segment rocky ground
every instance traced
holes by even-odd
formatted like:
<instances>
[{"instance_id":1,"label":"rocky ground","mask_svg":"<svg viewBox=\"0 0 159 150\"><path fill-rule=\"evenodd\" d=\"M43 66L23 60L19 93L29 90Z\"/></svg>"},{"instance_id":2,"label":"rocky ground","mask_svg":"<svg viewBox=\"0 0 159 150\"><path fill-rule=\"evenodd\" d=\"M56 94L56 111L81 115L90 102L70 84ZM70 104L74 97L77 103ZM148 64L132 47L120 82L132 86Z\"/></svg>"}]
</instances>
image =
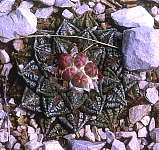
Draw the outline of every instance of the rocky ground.
<instances>
[{"instance_id":1,"label":"rocky ground","mask_svg":"<svg viewBox=\"0 0 159 150\"><path fill-rule=\"evenodd\" d=\"M144 1L132 0L44 0L34 1L30 0L26 1L18 0L0 0L0 73L1 71L0 81L0 149L29 150L107 150L159 150L159 95L158 91L159 87L159 50L158 46L159 36L159 0L146 0ZM113 106L119 106L120 110L118 115L113 114L113 117L108 119L104 116L103 127L97 124L93 125L88 123L85 124L75 132L70 131L62 127L62 125L56 122L60 117L53 116L51 111L46 110L42 113L38 105L32 106L32 101L40 102L36 92L27 95L24 91L26 85L24 80L30 84L28 87L34 86L34 78L36 81L36 72L27 76L28 70L23 72L29 61L40 60L40 55L33 55L40 46L36 42L43 42L43 37L40 41L37 36L40 30L45 30L44 34L53 35L61 35L61 39L69 35L76 39L81 38L81 34L86 28L90 31L91 36L84 39L81 47L86 51L95 45L97 49L102 48L98 45L103 45L109 48L122 50L122 72L119 68L117 63L117 71L116 75L112 74L107 76L103 72L95 78L89 77L89 82L86 87L78 87L78 84L72 80L70 82L76 90L82 90L90 92L90 90L95 89L99 92L95 85L91 85L93 81L103 80L105 75L107 82L113 83L116 88L116 93L120 95L120 100L119 104L115 98L113 102L106 103L108 108L117 109ZM89 121L100 120L101 122L103 116L97 115L90 115ZM69 50L69 42L73 42L69 39L66 43L59 40L60 45L59 49L65 48L66 45ZM75 51L80 48L78 41L74 40L75 45L71 50ZM42 66L48 73L50 68L45 66L37 62L38 70ZM111 36L115 36L120 42L116 44L111 42ZM109 66L119 55L110 53L110 55L118 55L105 64ZM117 82L122 82L123 92L121 87L116 87ZM100 34L94 38L94 32L100 30ZM85 42L89 38L91 45L88 46ZM23 73L23 81L19 76L18 72ZM45 39L43 45L48 49ZM89 62L95 61L88 56ZM112 82L108 78L116 80ZM62 75L64 81L66 77ZM89 72L85 69L85 73Z\"/></svg>"}]
</instances>

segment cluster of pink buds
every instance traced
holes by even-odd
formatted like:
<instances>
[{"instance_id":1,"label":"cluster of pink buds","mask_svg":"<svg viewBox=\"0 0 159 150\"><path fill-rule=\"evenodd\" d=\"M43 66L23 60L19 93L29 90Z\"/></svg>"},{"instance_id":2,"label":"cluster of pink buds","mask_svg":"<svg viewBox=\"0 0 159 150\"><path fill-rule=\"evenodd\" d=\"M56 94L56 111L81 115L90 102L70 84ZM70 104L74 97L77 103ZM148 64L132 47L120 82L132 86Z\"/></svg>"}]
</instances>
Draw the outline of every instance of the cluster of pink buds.
<instances>
[{"instance_id":1,"label":"cluster of pink buds","mask_svg":"<svg viewBox=\"0 0 159 150\"><path fill-rule=\"evenodd\" d=\"M61 77L65 80L69 82L71 88L74 88L81 91L82 90L90 91L90 89L94 89L96 88L96 84L98 77L98 69L96 65L91 61L89 61L88 57L84 54L83 53L79 53L75 56L71 56L71 55L66 53L62 53L59 58L59 68L61 71Z\"/></svg>"}]
</instances>

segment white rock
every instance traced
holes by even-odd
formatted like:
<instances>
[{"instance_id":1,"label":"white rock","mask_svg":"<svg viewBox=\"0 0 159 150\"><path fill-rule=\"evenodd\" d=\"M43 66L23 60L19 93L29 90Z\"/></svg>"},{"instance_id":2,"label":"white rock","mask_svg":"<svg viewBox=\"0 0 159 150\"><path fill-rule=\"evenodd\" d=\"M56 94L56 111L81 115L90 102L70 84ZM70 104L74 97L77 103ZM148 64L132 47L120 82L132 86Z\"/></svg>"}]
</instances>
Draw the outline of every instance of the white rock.
<instances>
[{"instance_id":1,"label":"white rock","mask_svg":"<svg viewBox=\"0 0 159 150\"><path fill-rule=\"evenodd\" d=\"M7 14L12 10L12 6L15 2L15 0L1 0L0 3L0 16L6 15Z\"/></svg>"},{"instance_id":2,"label":"white rock","mask_svg":"<svg viewBox=\"0 0 159 150\"><path fill-rule=\"evenodd\" d=\"M56 141L52 140L52 141L43 142L44 146L43 147L44 150L65 150L63 148L58 141Z\"/></svg>"},{"instance_id":3,"label":"white rock","mask_svg":"<svg viewBox=\"0 0 159 150\"><path fill-rule=\"evenodd\" d=\"M136 6L138 7L126 8L122 9L115 12L111 14L111 16L115 22L117 24L121 26L128 27L139 27L144 26L151 27L151 29L154 25L154 20L152 16L146 11L146 9L141 6Z\"/></svg>"},{"instance_id":4,"label":"white rock","mask_svg":"<svg viewBox=\"0 0 159 150\"><path fill-rule=\"evenodd\" d=\"M78 132L81 138L82 137L83 137L85 132L84 128L83 128L78 131Z\"/></svg>"},{"instance_id":5,"label":"white rock","mask_svg":"<svg viewBox=\"0 0 159 150\"><path fill-rule=\"evenodd\" d=\"M107 137L105 131L104 133L101 127L100 129L99 127L98 132L102 140L106 140Z\"/></svg>"},{"instance_id":6,"label":"white rock","mask_svg":"<svg viewBox=\"0 0 159 150\"><path fill-rule=\"evenodd\" d=\"M56 3L54 2L58 0L33 0L36 1L37 1L49 6L51 6L55 4Z\"/></svg>"},{"instance_id":7,"label":"white rock","mask_svg":"<svg viewBox=\"0 0 159 150\"><path fill-rule=\"evenodd\" d=\"M151 105L139 105L135 106L129 109L129 119L132 124L135 124L136 122L141 120L144 116L148 115L151 110Z\"/></svg>"},{"instance_id":8,"label":"white rock","mask_svg":"<svg viewBox=\"0 0 159 150\"><path fill-rule=\"evenodd\" d=\"M30 121L30 125L35 128L39 127L38 126L38 124L37 124L35 119L31 119Z\"/></svg>"},{"instance_id":9,"label":"white rock","mask_svg":"<svg viewBox=\"0 0 159 150\"><path fill-rule=\"evenodd\" d=\"M88 1L88 4L91 8L95 6L95 3L90 1L89 3Z\"/></svg>"},{"instance_id":10,"label":"white rock","mask_svg":"<svg viewBox=\"0 0 159 150\"><path fill-rule=\"evenodd\" d=\"M0 132L0 142L4 143L8 141L8 133L6 129L1 129Z\"/></svg>"},{"instance_id":11,"label":"white rock","mask_svg":"<svg viewBox=\"0 0 159 150\"><path fill-rule=\"evenodd\" d=\"M156 6L155 6L151 8L151 12L152 16L156 17L155 16L159 13L159 8Z\"/></svg>"},{"instance_id":12,"label":"white rock","mask_svg":"<svg viewBox=\"0 0 159 150\"><path fill-rule=\"evenodd\" d=\"M148 150L152 150L153 146L155 143L153 142L151 143L147 146Z\"/></svg>"},{"instance_id":13,"label":"white rock","mask_svg":"<svg viewBox=\"0 0 159 150\"><path fill-rule=\"evenodd\" d=\"M16 143L14 146L14 150L20 150L21 146L21 144L20 143Z\"/></svg>"},{"instance_id":14,"label":"white rock","mask_svg":"<svg viewBox=\"0 0 159 150\"><path fill-rule=\"evenodd\" d=\"M157 15L154 17L155 21L159 22L159 15Z\"/></svg>"},{"instance_id":15,"label":"white rock","mask_svg":"<svg viewBox=\"0 0 159 150\"><path fill-rule=\"evenodd\" d=\"M71 140L69 141L70 149L73 150L101 150L104 146L106 143L104 142L91 142L84 140Z\"/></svg>"},{"instance_id":16,"label":"white rock","mask_svg":"<svg viewBox=\"0 0 159 150\"><path fill-rule=\"evenodd\" d=\"M29 135L29 139L30 141L33 140L38 140L38 135L35 133L30 133Z\"/></svg>"},{"instance_id":17,"label":"white rock","mask_svg":"<svg viewBox=\"0 0 159 150\"><path fill-rule=\"evenodd\" d=\"M155 121L154 117L152 117L150 123L149 122L149 127L148 128L150 133L155 127Z\"/></svg>"},{"instance_id":18,"label":"white rock","mask_svg":"<svg viewBox=\"0 0 159 150\"><path fill-rule=\"evenodd\" d=\"M154 141L155 143L159 143L159 128L155 128L150 132L150 136L153 142Z\"/></svg>"},{"instance_id":19,"label":"white rock","mask_svg":"<svg viewBox=\"0 0 159 150\"><path fill-rule=\"evenodd\" d=\"M143 127L143 128L138 130L138 137L147 137L148 133L147 129L145 128L147 127Z\"/></svg>"},{"instance_id":20,"label":"white rock","mask_svg":"<svg viewBox=\"0 0 159 150\"><path fill-rule=\"evenodd\" d=\"M146 72L140 72L141 81L142 80L146 80Z\"/></svg>"},{"instance_id":21,"label":"white rock","mask_svg":"<svg viewBox=\"0 0 159 150\"><path fill-rule=\"evenodd\" d=\"M97 141L101 141L101 138L99 134L98 130L99 129L95 126L92 127L92 131L94 134L95 138Z\"/></svg>"},{"instance_id":22,"label":"white rock","mask_svg":"<svg viewBox=\"0 0 159 150\"><path fill-rule=\"evenodd\" d=\"M53 13L54 9L53 7L46 7L44 8L40 8L36 10L35 15L37 18L42 18L46 19L47 18Z\"/></svg>"},{"instance_id":23,"label":"white rock","mask_svg":"<svg viewBox=\"0 0 159 150\"><path fill-rule=\"evenodd\" d=\"M71 12L67 9L66 9L62 12L62 16L67 19L73 19L74 17L73 13Z\"/></svg>"},{"instance_id":24,"label":"white rock","mask_svg":"<svg viewBox=\"0 0 159 150\"><path fill-rule=\"evenodd\" d=\"M44 135L43 134L39 134L38 136L38 140L36 141L41 142L42 142L44 137Z\"/></svg>"},{"instance_id":25,"label":"white rock","mask_svg":"<svg viewBox=\"0 0 159 150\"><path fill-rule=\"evenodd\" d=\"M9 63L10 62L10 58L8 54L4 49L0 49L0 61L2 64Z\"/></svg>"},{"instance_id":26,"label":"white rock","mask_svg":"<svg viewBox=\"0 0 159 150\"><path fill-rule=\"evenodd\" d=\"M7 144L7 148L12 149L14 145L17 141L15 137L12 135L10 135L10 140Z\"/></svg>"},{"instance_id":27,"label":"white rock","mask_svg":"<svg viewBox=\"0 0 159 150\"><path fill-rule=\"evenodd\" d=\"M85 128L85 138L86 138L91 141L94 142L95 142L95 135L91 132L90 125L86 125Z\"/></svg>"},{"instance_id":28,"label":"white rock","mask_svg":"<svg viewBox=\"0 0 159 150\"><path fill-rule=\"evenodd\" d=\"M5 111L4 113L4 110L0 110L0 119L2 119L3 120L6 116L7 115Z\"/></svg>"},{"instance_id":29,"label":"white rock","mask_svg":"<svg viewBox=\"0 0 159 150\"><path fill-rule=\"evenodd\" d=\"M100 14L95 17L98 19L98 21L103 22L105 22L106 17L105 13L101 14Z\"/></svg>"},{"instance_id":30,"label":"white rock","mask_svg":"<svg viewBox=\"0 0 159 150\"><path fill-rule=\"evenodd\" d=\"M71 140L76 138L76 135L74 134L67 134L69 135L65 135L64 138L68 140Z\"/></svg>"},{"instance_id":31,"label":"white rock","mask_svg":"<svg viewBox=\"0 0 159 150\"><path fill-rule=\"evenodd\" d=\"M19 65L18 66L21 71L22 71L24 67L24 66L25 65L21 64Z\"/></svg>"},{"instance_id":32,"label":"white rock","mask_svg":"<svg viewBox=\"0 0 159 150\"><path fill-rule=\"evenodd\" d=\"M94 9L94 13L96 14L100 14L104 13L105 9L105 5L101 4L102 3L97 3L97 4Z\"/></svg>"},{"instance_id":33,"label":"white rock","mask_svg":"<svg viewBox=\"0 0 159 150\"><path fill-rule=\"evenodd\" d=\"M124 55L125 62L125 66L128 70L149 69L152 67L158 67L159 65L159 50L158 46L159 36L159 29L155 29L146 27L138 27L140 28L135 28L127 30L124 31L123 36L123 40L122 51Z\"/></svg>"},{"instance_id":34,"label":"white rock","mask_svg":"<svg viewBox=\"0 0 159 150\"><path fill-rule=\"evenodd\" d=\"M139 87L140 89L144 89L148 84L148 82L146 81L139 81Z\"/></svg>"},{"instance_id":35,"label":"white rock","mask_svg":"<svg viewBox=\"0 0 159 150\"><path fill-rule=\"evenodd\" d=\"M123 142L119 142L121 141L115 139L112 144L111 150L126 150L125 146Z\"/></svg>"},{"instance_id":36,"label":"white rock","mask_svg":"<svg viewBox=\"0 0 159 150\"><path fill-rule=\"evenodd\" d=\"M56 0L55 5L57 7L67 8L68 7L75 7L76 5L74 3L69 0Z\"/></svg>"},{"instance_id":37,"label":"white rock","mask_svg":"<svg viewBox=\"0 0 159 150\"><path fill-rule=\"evenodd\" d=\"M20 108L21 107L17 107L15 108L16 116L19 117L23 115L25 116L26 115L26 111Z\"/></svg>"},{"instance_id":38,"label":"white rock","mask_svg":"<svg viewBox=\"0 0 159 150\"><path fill-rule=\"evenodd\" d=\"M35 150L39 148L43 145L42 143L37 141L38 140L32 140L30 141L25 144L25 148L28 149Z\"/></svg>"},{"instance_id":39,"label":"white rock","mask_svg":"<svg viewBox=\"0 0 159 150\"><path fill-rule=\"evenodd\" d=\"M140 122L136 122L135 126L136 130L138 130L144 127L144 125Z\"/></svg>"},{"instance_id":40,"label":"white rock","mask_svg":"<svg viewBox=\"0 0 159 150\"><path fill-rule=\"evenodd\" d=\"M36 29L37 23L37 19L35 15L28 10L30 9L19 8L14 12L13 12L6 16L1 16L0 19L0 35L1 35L8 38L0 38L0 41L7 43L9 41L20 36L18 34L22 35L27 35L35 33L38 30ZM19 33L17 34L15 33Z\"/></svg>"},{"instance_id":41,"label":"white rock","mask_svg":"<svg viewBox=\"0 0 159 150\"><path fill-rule=\"evenodd\" d=\"M153 150L159 150L159 143L157 143L153 145Z\"/></svg>"},{"instance_id":42,"label":"white rock","mask_svg":"<svg viewBox=\"0 0 159 150\"><path fill-rule=\"evenodd\" d=\"M24 8L31 9L34 5L34 3L30 1L22 1L20 4L19 8Z\"/></svg>"},{"instance_id":43,"label":"white rock","mask_svg":"<svg viewBox=\"0 0 159 150\"><path fill-rule=\"evenodd\" d=\"M151 116L146 116L142 118L141 121L144 126L147 126L149 123L151 118L149 117Z\"/></svg>"},{"instance_id":44,"label":"white rock","mask_svg":"<svg viewBox=\"0 0 159 150\"><path fill-rule=\"evenodd\" d=\"M81 15L88 11L92 11L92 10L88 5L84 4L80 6L76 9L76 13L77 15Z\"/></svg>"},{"instance_id":45,"label":"white rock","mask_svg":"<svg viewBox=\"0 0 159 150\"><path fill-rule=\"evenodd\" d=\"M33 127L29 126L28 127L28 134L30 134L35 133L35 129Z\"/></svg>"},{"instance_id":46,"label":"white rock","mask_svg":"<svg viewBox=\"0 0 159 150\"><path fill-rule=\"evenodd\" d=\"M148 88L146 91L146 95L147 99L150 103L154 104L159 100L158 91L155 87L151 87L153 88Z\"/></svg>"},{"instance_id":47,"label":"white rock","mask_svg":"<svg viewBox=\"0 0 159 150\"><path fill-rule=\"evenodd\" d=\"M105 131L106 136L106 140L108 144L110 144L114 141L115 137L114 133L110 131Z\"/></svg>"},{"instance_id":48,"label":"white rock","mask_svg":"<svg viewBox=\"0 0 159 150\"><path fill-rule=\"evenodd\" d=\"M131 132L126 132L120 131L122 132L118 132L115 134L119 137L128 138L130 138L129 142L126 146L126 149L129 150L139 150L140 148L140 143L138 142L137 135L135 131Z\"/></svg>"},{"instance_id":49,"label":"white rock","mask_svg":"<svg viewBox=\"0 0 159 150\"><path fill-rule=\"evenodd\" d=\"M12 70L13 65L10 63L6 63L8 64L4 64L3 67L1 74L3 76L8 76L10 72L11 68Z\"/></svg>"},{"instance_id":50,"label":"white rock","mask_svg":"<svg viewBox=\"0 0 159 150\"><path fill-rule=\"evenodd\" d=\"M15 39L13 42L13 46L16 51L19 51L24 49L24 43L22 39Z\"/></svg>"}]
</instances>

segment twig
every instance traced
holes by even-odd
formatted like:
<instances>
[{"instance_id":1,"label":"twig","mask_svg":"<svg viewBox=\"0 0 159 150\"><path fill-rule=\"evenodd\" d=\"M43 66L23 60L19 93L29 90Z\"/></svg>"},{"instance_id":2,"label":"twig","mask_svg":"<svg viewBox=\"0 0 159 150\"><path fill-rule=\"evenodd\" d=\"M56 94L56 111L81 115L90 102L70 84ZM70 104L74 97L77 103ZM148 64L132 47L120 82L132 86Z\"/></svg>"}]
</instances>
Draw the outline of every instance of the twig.
<instances>
[{"instance_id":1,"label":"twig","mask_svg":"<svg viewBox=\"0 0 159 150\"><path fill-rule=\"evenodd\" d=\"M84 53L94 45L95 44L92 44L86 48L82 51Z\"/></svg>"},{"instance_id":2,"label":"twig","mask_svg":"<svg viewBox=\"0 0 159 150\"><path fill-rule=\"evenodd\" d=\"M17 39L31 38L42 37L54 37L69 38L76 38L85 40L97 43L98 44L99 44L109 47L118 49L118 47L108 44L102 42L92 39L80 36L74 36L70 35L72 36L62 35L32 35L24 36L26 35L21 35L17 33L20 37L18 38L14 38Z\"/></svg>"}]
</instances>

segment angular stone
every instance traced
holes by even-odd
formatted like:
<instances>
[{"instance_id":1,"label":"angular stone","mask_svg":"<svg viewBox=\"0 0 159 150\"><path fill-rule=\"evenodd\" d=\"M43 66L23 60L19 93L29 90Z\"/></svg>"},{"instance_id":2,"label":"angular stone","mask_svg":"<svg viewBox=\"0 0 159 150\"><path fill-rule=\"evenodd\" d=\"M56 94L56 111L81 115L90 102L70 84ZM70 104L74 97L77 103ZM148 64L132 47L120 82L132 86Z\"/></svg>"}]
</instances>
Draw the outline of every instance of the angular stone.
<instances>
[{"instance_id":1,"label":"angular stone","mask_svg":"<svg viewBox=\"0 0 159 150\"><path fill-rule=\"evenodd\" d=\"M149 124L149 127L148 128L150 133L155 127L155 121L154 117L152 118L151 119L151 120Z\"/></svg>"},{"instance_id":2,"label":"angular stone","mask_svg":"<svg viewBox=\"0 0 159 150\"><path fill-rule=\"evenodd\" d=\"M155 128L150 132L150 136L152 140L156 143L159 143L159 128Z\"/></svg>"},{"instance_id":3,"label":"angular stone","mask_svg":"<svg viewBox=\"0 0 159 150\"><path fill-rule=\"evenodd\" d=\"M38 126L38 124L37 124L35 119L31 119L30 121L30 125L35 128L39 127Z\"/></svg>"},{"instance_id":4,"label":"angular stone","mask_svg":"<svg viewBox=\"0 0 159 150\"><path fill-rule=\"evenodd\" d=\"M0 3L0 16L6 15L7 14L12 10L12 6L15 2L15 0L1 0Z\"/></svg>"},{"instance_id":5,"label":"angular stone","mask_svg":"<svg viewBox=\"0 0 159 150\"><path fill-rule=\"evenodd\" d=\"M37 133L30 133L29 135L29 139L30 141L33 140L38 140L38 136Z\"/></svg>"},{"instance_id":6,"label":"angular stone","mask_svg":"<svg viewBox=\"0 0 159 150\"><path fill-rule=\"evenodd\" d=\"M95 136L91 130L90 127L90 125L86 125L85 128L85 138L93 142L95 142Z\"/></svg>"},{"instance_id":7,"label":"angular stone","mask_svg":"<svg viewBox=\"0 0 159 150\"><path fill-rule=\"evenodd\" d=\"M24 8L31 9L34 5L34 3L30 1L22 1L20 4L19 8Z\"/></svg>"},{"instance_id":8,"label":"angular stone","mask_svg":"<svg viewBox=\"0 0 159 150\"><path fill-rule=\"evenodd\" d=\"M104 133L101 127L100 129L99 127L98 132L102 140L106 140L107 137L105 131Z\"/></svg>"},{"instance_id":9,"label":"angular stone","mask_svg":"<svg viewBox=\"0 0 159 150\"><path fill-rule=\"evenodd\" d=\"M35 133L35 129L33 127L29 126L28 127L28 134L30 134Z\"/></svg>"},{"instance_id":10,"label":"angular stone","mask_svg":"<svg viewBox=\"0 0 159 150\"><path fill-rule=\"evenodd\" d=\"M12 135L10 135L10 140L7 144L7 148L10 149L12 149L14 145L17 141L17 139Z\"/></svg>"},{"instance_id":11,"label":"angular stone","mask_svg":"<svg viewBox=\"0 0 159 150\"><path fill-rule=\"evenodd\" d=\"M92 142L81 140L71 140L69 141L70 149L73 150L99 150L103 148L106 143L104 142Z\"/></svg>"},{"instance_id":12,"label":"angular stone","mask_svg":"<svg viewBox=\"0 0 159 150\"><path fill-rule=\"evenodd\" d=\"M156 6L155 6L151 8L151 12L152 16L154 16L155 17L158 13L159 15L159 8Z\"/></svg>"},{"instance_id":13,"label":"angular stone","mask_svg":"<svg viewBox=\"0 0 159 150\"><path fill-rule=\"evenodd\" d=\"M76 13L77 15L81 15L88 11L92 11L92 10L88 5L84 4L80 6L76 9Z\"/></svg>"},{"instance_id":14,"label":"angular stone","mask_svg":"<svg viewBox=\"0 0 159 150\"><path fill-rule=\"evenodd\" d=\"M73 19L74 17L73 13L71 12L67 9L66 9L62 12L62 16L67 19Z\"/></svg>"},{"instance_id":15,"label":"angular stone","mask_svg":"<svg viewBox=\"0 0 159 150\"><path fill-rule=\"evenodd\" d=\"M157 143L153 145L153 150L159 150L159 143Z\"/></svg>"},{"instance_id":16,"label":"angular stone","mask_svg":"<svg viewBox=\"0 0 159 150\"><path fill-rule=\"evenodd\" d=\"M115 139L112 144L111 150L126 150L124 143L120 141Z\"/></svg>"},{"instance_id":17,"label":"angular stone","mask_svg":"<svg viewBox=\"0 0 159 150\"><path fill-rule=\"evenodd\" d=\"M147 126L149 123L151 118L149 117L151 116L146 116L142 118L141 121L144 126Z\"/></svg>"},{"instance_id":18,"label":"angular stone","mask_svg":"<svg viewBox=\"0 0 159 150\"><path fill-rule=\"evenodd\" d=\"M138 130L144 127L144 125L140 122L136 122L135 127L135 128L138 132Z\"/></svg>"},{"instance_id":19,"label":"angular stone","mask_svg":"<svg viewBox=\"0 0 159 150\"><path fill-rule=\"evenodd\" d=\"M69 0L56 0L55 2L55 6L58 7L64 8L71 7L75 7L76 5Z\"/></svg>"},{"instance_id":20,"label":"angular stone","mask_svg":"<svg viewBox=\"0 0 159 150\"><path fill-rule=\"evenodd\" d=\"M38 140L32 140L30 141L25 144L25 148L28 149L35 150L39 148L43 145L42 143L37 141Z\"/></svg>"},{"instance_id":21,"label":"angular stone","mask_svg":"<svg viewBox=\"0 0 159 150\"><path fill-rule=\"evenodd\" d=\"M108 144L110 144L114 141L115 137L114 133L110 131L105 131L106 136L106 140Z\"/></svg>"},{"instance_id":22,"label":"angular stone","mask_svg":"<svg viewBox=\"0 0 159 150\"><path fill-rule=\"evenodd\" d=\"M154 87L150 88L149 87L146 91L146 95L147 99L150 103L155 104L159 99L158 90Z\"/></svg>"},{"instance_id":23,"label":"angular stone","mask_svg":"<svg viewBox=\"0 0 159 150\"><path fill-rule=\"evenodd\" d=\"M46 19L53 13L54 9L53 7L47 7L43 8L40 8L36 10L35 15L37 18L42 18Z\"/></svg>"},{"instance_id":24,"label":"angular stone","mask_svg":"<svg viewBox=\"0 0 159 150\"><path fill-rule=\"evenodd\" d=\"M95 5L95 3L90 1L89 3L88 1L88 4L92 9Z\"/></svg>"},{"instance_id":25,"label":"angular stone","mask_svg":"<svg viewBox=\"0 0 159 150\"><path fill-rule=\"evenodd\" d=\"M1 35L8 38L0 38L0 41L7 43L9 41L15 38L17 38L20 36L17 34L23 35L27 35L35 33L38 30L36 29L37 23L37 19L35 15L28 10L30 9L19 8L14 12L10 13L9 15L3 16L0 17L0 35Z\"/></svg>"},{"instance_id":26,"label":"angular stone","mask_svg":"<svg viewBox=\"0 0 159 150\"><path fill-rule=\"evenodd\" d=\"M57 141L51 140L53 141L49 141L43 142L44 146L43 144L43 150L65 150L63 148L58 141Z\"/></svg>"},{"instance_id":27,"label":"angular stone","mask_svg":"<svg viewBox=\"0 0 159 150\"><path fill-rule=\"evenodd\" d=\"M96 126L93 126L92 129L92 131L94 134L96 141L101 141L101 138L99 134L98 129Z\"/></svg>"},{"instance_id":28,"label":"angular stone","mask_svg":"<svg viewBox=\"0 0 159 150\"><path fill-rule=\"evenodd\" d=\"M148 82L146 81L139 81L139 87L140 89L144 89L148 84Z\"/></svg>"},{"instance_id":29,"label":"angular stone","mask_svg":"<svg viewBox=\"0 0 159 150\"><path fill-rule=\"evenodd\" d=\"M104 13L105 9L105 5L101 4L102 3L97 3L97 4L94 9L94 13L96 14L100 14Z\"/></svg>"},{"instance_id":30,"label":"angular stone","mask_svg":"<svg viewBox=\"0 0 159 150\"><path fill-rule=\"evenodd\" d=\"M24 49L24 43L22 39L17 39L13 41L13 46L16 51L19 51Z\"/></svg>"},{"instance_id":31,"label":"angular stone","mask_svg":"<svg viewBox=\"0 0 159 150\"><path fill-rule=\"evenodd\" d=\"M10 62L10 58L8 54L4 49L0 49L0 62L3 64L9 63Z\"/></svg>"},{"instance_id":32,"label":"angular stone","mask_svg":"<svg viewBox=\"0 0 159 150\"><path fill-rule=\"evenodd\" d=\"M136 6L138 7L128 8L124 8L115 12L111 14L112 19L116 22L115 23L121 26L128 27L128 28L133 27L140 27L144 26L151 27L151 29L154 25L154 20L152 16L146 11L146 9L141 6Z\"/></svg>"},{"instance_id":33,"label":"angular stone","mask_svg":"<svg viewBox=\"0 0 159 150\"><path fill-rule=\"evenodd\" d=\"M100 14L95 17L98 19L98 21L103 22L105 22L106 17L105 13L101 14Z\"/></svg>"},{"instance_id":34,"label":"angular stone","mask_svg":"<svg viewBox=\"0 0 159 150\"><path fill-rule=\"evenodd\" d=\"M136 122L141 120L144 116L148 115L151 110L151 105L139 105L135 106L129 109L129 119L132 124L135 124Z\"/></svg>"},{"instance_id":35,"label":"angular stone","mask_svg":"<svg viewBox=\"0 0 159 150\"><path fill-rule=\"evenodd\" d=\"M123 41L122 50L124 55L125 63L125 67L129 70L146 69L150 69L151 67L155 67L159 66L159 49L158 45L159 37L159 30L145 27L138 27L140 28L135 28L127 30L124 31L123 37Z\"/></svg>"},{"instance_id":36,"label":"angular stone","mask_svg":"<svg viewBox=\"0 0 159 150\"><path fill-rule=\"evenodd\" d=\"M143 128L138 130L138 137L147 137L148 133L147 129L145 128L147 127L143 127Z\"/></svg>"},{"instance_id":37,"label":"angular stone","mask_svg":"<svg viewBox=\"0 0 159 150\"><path fill-rule=\"evenodd\" d=\"M14 150L20 150L21 146L21 144L20 143L16 143L14 146Z\"/></svg>"},{"instance_id":38,"label":"angular stone","mask_svg":"<svg viewBox=\"0 0 159 150\"><path fill-rule=\"evenodd\" d=\"M23 115L25 116L26 115L26 111L20 108L21 107L17 107L15 108L16 116L19 117Z\"/></svg>"},{"instance_id":39,"label":"angular stone","mask_svg":"<svg viewBox=\"0 0 159 150\"><path fill-rule=\"evenodd\" d=\"M75 139L76 135L74 134L67 134L69 135L65 135L64 138L68 140L72 140Z\"/></svg>"},{"instance_id":40,"label":"angular stone","mask_svg":"<svg viewBox=\"0 0 159 150\"><path fill-rule=\"evenodd\" d=\"M0 132L0 142L4 143L8 141L8 133L6 129L1 129Z\"/></svg>"},{"instance_id":41,"label":"angular stone","mask_svg":"<svg viewBox=\"0 0 159 150\"><path fill-rule=\"evenodd\" d=\"M37 1L49 6L51 6L55 4L55 0L35 0L33 1Z\"/></svg>"}]
</instances>

